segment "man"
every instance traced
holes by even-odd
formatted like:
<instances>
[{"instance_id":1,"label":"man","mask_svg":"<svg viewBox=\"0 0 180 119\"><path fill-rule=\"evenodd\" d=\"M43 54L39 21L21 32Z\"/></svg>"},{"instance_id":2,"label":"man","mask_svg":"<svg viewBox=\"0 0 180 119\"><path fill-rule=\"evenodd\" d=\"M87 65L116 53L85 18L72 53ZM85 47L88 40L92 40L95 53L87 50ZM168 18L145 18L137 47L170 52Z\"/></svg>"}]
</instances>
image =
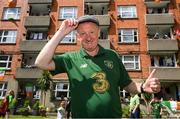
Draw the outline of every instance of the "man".
<instances>
[{"instance_id":1,"label":"man","mask_svg":"<svg viewBox=\"0 0 180 119\"><path fill-rule=\"evenodd\" d=\"M119 86L129 92L134 93L140 93L143 91L151 93L155 93L160 91L160 82L155 78L153 78L154 70L149 77L143 85L140 83L135 83L131 80L120 59L118 55L115 51L109 49L105 49L98 45L98 38L100 34L99 21L92 16L83 16L76 20L72 18L64 20L61 25L59 29L48 43L44 47L38 56L35 62L35 65L42 69L46 70L50 70L52 74L56 74L66 72L69 78L71 94L71 110L73 118L84 118L82 117L90 118L94 117L98 118L103 117L109 118L116 117L121 117L122 113L119 95ZM82 47L79 51L70 52L60 55L53 56L57 46L62 39L73 30L77 30L77 39L80 40Z\"/></svg>"}]
</instances>

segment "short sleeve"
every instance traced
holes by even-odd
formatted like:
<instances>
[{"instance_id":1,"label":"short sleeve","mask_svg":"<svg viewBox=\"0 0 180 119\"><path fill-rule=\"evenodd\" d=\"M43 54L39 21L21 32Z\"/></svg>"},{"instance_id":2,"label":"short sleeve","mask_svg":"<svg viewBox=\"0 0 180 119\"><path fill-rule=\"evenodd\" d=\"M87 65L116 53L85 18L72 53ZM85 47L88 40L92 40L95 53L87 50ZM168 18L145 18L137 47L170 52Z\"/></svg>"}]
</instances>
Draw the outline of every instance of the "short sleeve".
<instances>
[{"instance_id":1,"label":"short sleeve","mask_svg":"<svg viewBox=\"0 0 180 119\"><path fill-rule=\"evenodd\" d=\"M66 60L65 62L66 58L65 55L55 55L53 58L53 60L55 64L55 70L51 70L50 73L53 75L55 75L59 73L63 73L66 72L66 67L65 66Z\"/></svg>"},{"instance_id":2,"label":"short sleeve","mask_svg":"<svg viewBox=\"0 0 180 119\"><path fill-rule=\"evenodd\" d=\"M121 89L122 89L130 84L132 81L126 69L125 68L119 55L116 57L118 57L120 72L119 71L120 74L119 85Z\"/></svg>"}]
</instances>

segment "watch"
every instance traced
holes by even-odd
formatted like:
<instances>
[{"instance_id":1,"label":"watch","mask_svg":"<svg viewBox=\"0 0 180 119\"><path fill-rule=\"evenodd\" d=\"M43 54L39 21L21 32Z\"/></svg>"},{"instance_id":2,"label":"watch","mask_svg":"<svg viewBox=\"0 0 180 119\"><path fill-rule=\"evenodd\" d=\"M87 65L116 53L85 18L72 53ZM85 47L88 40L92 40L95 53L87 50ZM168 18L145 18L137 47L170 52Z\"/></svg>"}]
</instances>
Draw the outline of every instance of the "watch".
<instances>
[{"instance_id":1,"label":"watch","mask_svg":"<svg viewBox=\"0 0 180 119\"><path fill-rule=\"evenodd\" d=\"M145 93L144 88L143 89L144 82L143 82L140 87L140 89L141 93Z\"/></svg>"}]
</instances>

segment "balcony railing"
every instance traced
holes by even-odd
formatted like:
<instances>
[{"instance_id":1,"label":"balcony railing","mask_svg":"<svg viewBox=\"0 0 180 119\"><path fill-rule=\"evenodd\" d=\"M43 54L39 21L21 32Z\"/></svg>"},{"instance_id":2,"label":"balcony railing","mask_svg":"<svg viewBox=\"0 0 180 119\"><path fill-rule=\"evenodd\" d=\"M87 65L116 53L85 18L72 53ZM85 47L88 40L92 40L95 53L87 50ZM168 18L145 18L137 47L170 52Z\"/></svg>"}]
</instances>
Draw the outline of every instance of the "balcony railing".
<instances>
[{"instance_id":1,"label":"balcony railing","mask_svg":"<svg viewBox=\"0 0 180 119\"><path fill-rule=\"evenodd\" d=\"M37 68L22 68L18 67L16 71L16 79L36 79L41 77L43 72L43 71Z\"/></svg>"},{"instance_id":2,"label":"balcony railing","mask_svg":"<svg viewBox=\"0 0 180 119\"><path fill-rule=\"evenodd\" d=\"M174 21L173 14L167 13L164 13L160 14L146 14L146 24L149 25L159 25L164 24L162 25L169 24L174 24Z\"/></svg>"},{"instance_id":3,"label":"balcony railing","mask_svg":"<svg viewBox=\"0 0 180 119\"><path fill-rule=\"evenodd\" d=\"M47 42L47 40L25 40L21 42L20 47L21 52L38 52L44 47Z\"/></svg>"},{"instance_id":4,"label":"balcony railing","mask_svg":"<svg viewBox=\"0 0 180 119\"><path fill-rule=\"evenodd\" d=\"M155 77L159 79L160 79L161 82L169 82L173 81L171 82L180 81L180 67L170 67L172 68L166 67L150 67L150 71L153 71L151 70L156 69L154 76Z\"/></svg>"},{"instance_id":5,"label":"balcony railing","mask_svg":"<svg viewBox=\"0 0 180 119\"><path fill-rule=\"evenodd\" d=\"M158 53L158 52L160 53L165 52L163 53L167 52L171 52L174 53L178 51L178 45L177 40L173 40L161 39L157 39L155 40L148 40L148 49L149 53Z\"/></svg>"},{"instance_id":6,"label":"balcony railing","mask_svg":"<svg viewBox=\"0 0 180 119\"><path fill-rule=\"evenodd\" d=\"M99 39L99 44L103 47L107 49L110 49L110 43L109 39Z\"/></svg>"},{"instance_id":7,"label":"balcony railing","mask_svg":"<svg viewBox=\"0 0 180 119\"><path fill-rule=\"evenodd\" d=\"M26 18L25 23L25 27L28 27L26 28L31 27L29 28L33 27L44 28L44 27L48 29L48 28L50 24L50 16L29 16L27 17Z\"/></svg>"}]
</instances>

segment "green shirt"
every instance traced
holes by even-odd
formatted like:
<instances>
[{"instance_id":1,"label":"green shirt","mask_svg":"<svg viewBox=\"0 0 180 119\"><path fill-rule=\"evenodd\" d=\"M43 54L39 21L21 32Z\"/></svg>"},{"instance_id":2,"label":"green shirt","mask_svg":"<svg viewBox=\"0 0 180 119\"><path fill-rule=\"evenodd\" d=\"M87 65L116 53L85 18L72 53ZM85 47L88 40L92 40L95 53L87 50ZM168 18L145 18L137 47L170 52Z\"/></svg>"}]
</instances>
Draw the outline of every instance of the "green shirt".
<instances>
[{"instance_id":1,"label":"green shirt","mask_svg":"<svg viewBox=\"0 0 180 119\"><path fill-rule=\"evenodd\" d=\"M133 108L137 107L135 106L138 105L140 104L140 99L137 93L135 96L134 94L134 96L130 98L130 109L131 111L135 109Z\"/></svg>"},{"instance_id":2,"label":"green shirt","mask_svg":"<svg viewBox=\"0 0 180 119\"><path fill-rule=\"evenodd\" d=\"M152 108L152 116L153 114L155 118L160 118L160 114L162 106L161 102L154 102L151 104Z\"/></svg>"},{"instance_id":3,"label":"green shirt","mask_svg":"<svg viewBox=\"0 0 180 119\"><path fill-rule=\"evenodd\" d=\"M72 100L71 107L72 117L78 118L89 117L97 117L95 118L102 117L121 117L122 113L121 110L121 106L119 92L119 86L123 88L128 85L131 81L129 76L122 63L119 57L115 52L111 50L105 49L100 46L98 54L94 57L90 56L85 52L83 48L80 49L80 51L73 52L69 52L61 55L56 55L53 59L55 63L55 71L50 71L55 74L66 72L69 78L71 95L71 102Z\"/></svg>"}]
</instances>

